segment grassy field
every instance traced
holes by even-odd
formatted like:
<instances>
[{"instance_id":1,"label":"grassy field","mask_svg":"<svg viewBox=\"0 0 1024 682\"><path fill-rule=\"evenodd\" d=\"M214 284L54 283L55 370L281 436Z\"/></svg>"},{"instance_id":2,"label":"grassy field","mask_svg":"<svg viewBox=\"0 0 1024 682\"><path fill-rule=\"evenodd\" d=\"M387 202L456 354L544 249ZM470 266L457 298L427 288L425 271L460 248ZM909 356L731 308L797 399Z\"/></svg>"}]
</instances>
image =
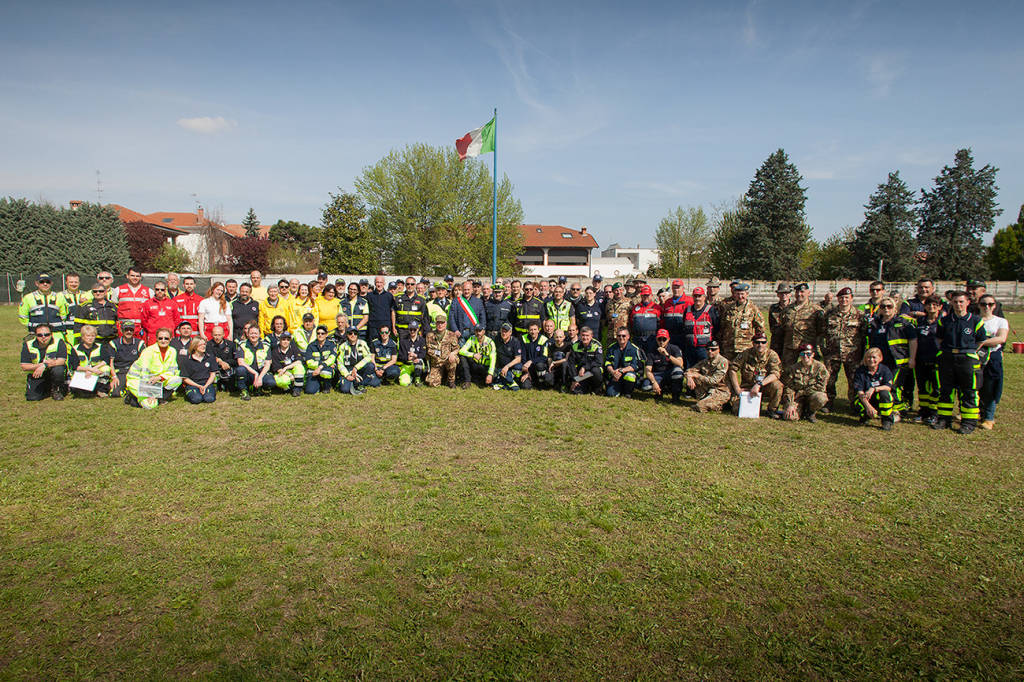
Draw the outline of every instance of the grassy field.
<instances>
[{"instance_id":1,"label":"grassy field","mask_svg":"<svg viewBox=\"0 0 1024 682\"><path fill-rule=\"evenodd\" d=\"M891 435L833 415L814 425L696 414L676 406L592 397L388 387L362 396L268 397L245 403L224 396L210 407L172 403L153 412L129 409L116 401L23 402L24 380L16 364L21 337L13 307L0 307L0 402L4 414L0 460L0 677L413 678L1019 678L1024 675L1024 480L1022 356L1007 356L1007 385L995 430L966 437L903 423Z\"/></svg>"}]
</instances>

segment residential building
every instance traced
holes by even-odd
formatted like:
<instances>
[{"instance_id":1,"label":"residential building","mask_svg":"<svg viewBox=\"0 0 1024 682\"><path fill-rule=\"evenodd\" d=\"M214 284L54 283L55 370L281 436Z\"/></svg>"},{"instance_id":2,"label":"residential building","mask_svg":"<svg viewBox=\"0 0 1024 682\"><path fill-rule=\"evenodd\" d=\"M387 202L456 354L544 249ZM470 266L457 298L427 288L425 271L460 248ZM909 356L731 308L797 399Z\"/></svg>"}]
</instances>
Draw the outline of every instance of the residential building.
<instances>
[{"instance_id":1,"label":"residential building","mask_svg":"<svg viewBox=\"0 0 1024 682\"><path fill-rule=\"evenodd\" d=\"M526 224L518 226L523 236L524 250L516 259L523 265L523 274L528 275L546 277L555 277L563 275L570 277L591 277L591 250L599 246L585 226L577 230L557 225Z\"/></svg>"}]
</instances>

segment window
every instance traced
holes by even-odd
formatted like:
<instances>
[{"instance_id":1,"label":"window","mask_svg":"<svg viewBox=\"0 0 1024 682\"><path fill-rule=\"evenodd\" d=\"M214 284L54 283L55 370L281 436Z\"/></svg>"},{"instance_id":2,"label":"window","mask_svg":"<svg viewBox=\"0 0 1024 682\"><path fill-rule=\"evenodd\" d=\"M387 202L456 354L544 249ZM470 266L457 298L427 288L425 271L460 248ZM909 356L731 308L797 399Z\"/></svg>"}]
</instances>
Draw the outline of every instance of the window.
<instances>
[{"instance_id":1,"label":"window","mask_svg":"<svg viewBox=\"0 0 1024 682\"><path fill-rule=\"evenodd\" d=\"M586 265L589 253L589 249L583 248L572 248L554 247L549 250L548 261L548 265Z\"/></svg>"},{"instance_id":2,"label":"window","mask_svg":"<svg viewBox=\"0 0 1024 682\"><path fill-rule=\"evenodd\" d=\"M525 248L523 253L518 256L517 260L525 265L543 265L544 259L543 250L535 247Z\"/></svg>"},{"instance_id":3,"label":"window","mask_svg":"<svg viewBox=\"0 0 1024 682\"><path fill-rule=\"evenodd\" d=\"M561 236L566 239L572 239L573 235L567 232L563 232L562 231Z\"/></svg>"}]
</instances>

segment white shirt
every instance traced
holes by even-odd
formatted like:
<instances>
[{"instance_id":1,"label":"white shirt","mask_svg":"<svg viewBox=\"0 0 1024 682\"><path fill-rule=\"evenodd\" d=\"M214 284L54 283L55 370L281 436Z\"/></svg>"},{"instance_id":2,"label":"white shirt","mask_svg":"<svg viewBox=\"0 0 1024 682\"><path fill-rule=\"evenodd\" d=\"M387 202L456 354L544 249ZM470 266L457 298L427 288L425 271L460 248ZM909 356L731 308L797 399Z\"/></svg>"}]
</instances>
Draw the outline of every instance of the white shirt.
<instances>
[{"instance_id":1,"label":"white shirt","mask_svg":"<svg viewBox=\"0 0 1024 682\"><path fill-rule=\"evenodd\" d=\"M984 327L989 337L994 337L1001 329L1009 329L1008 321L1004 318L998 316L994 316L987 320L983 320ZM999 350L1003 347L1001 343L1000 345L989 348L989 352L994 352Z\"/></svg>"},{"instance_id":2,"label":"white shirt","mask_svg":"<svg viewBox=\"0 0 1024 682\"><path fill-rule=\"evenodd\" d=\"M221 313L220 306L220 301L212 297L202 299L198 306L197 313L204 315L204 324L211 324L226 323L228 319L227 315L230 310L230 305L226 306L226 312Z\"/></svg>"}]
</instances>

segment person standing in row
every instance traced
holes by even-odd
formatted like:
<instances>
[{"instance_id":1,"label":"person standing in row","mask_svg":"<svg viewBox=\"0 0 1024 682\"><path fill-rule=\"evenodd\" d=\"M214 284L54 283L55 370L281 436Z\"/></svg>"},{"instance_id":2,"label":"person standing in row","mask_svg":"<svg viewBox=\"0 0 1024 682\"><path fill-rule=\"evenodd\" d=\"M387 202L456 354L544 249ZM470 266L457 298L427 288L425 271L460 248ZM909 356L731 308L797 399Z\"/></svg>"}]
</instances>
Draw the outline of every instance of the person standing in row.
<instances>
[{"instance_id":1,"label":"person standing in row","mask_svg":"<svg viewBox=\"0 0 1024 682\"><path fill-rule=\"evenodd\" d=\"M142 307L155 296L149 288L141 283L142 276L140 271L134 268L129 268L127 275L127 282L116 289L113 301L118 305L118 317L119 323L128 320L134 322L135 332L141 339L145 331L141 323L142 319L141 313Z\"/></svg>"},{"instance_id":2,"label":"person standing in row","mask_svg":"<svg viewBox=\"0 0 1024 682\"><path fill-rule=\"evenodd\" d=\"M953 392L958 392L961 420L958 433L965 435L972 433L979 419L977 380L980 367L978 352L981 343L988 338L983 319L968 311L969 300L966 292L958 291L952 295L952 309L948 315L939 319L936 332L940 344L938 361L940 397L937 407L938 417L932 425L933 429L952 428Z\"/></svg>"},{"instance_id":3,"label":"person standing in row","mask_svg":"<svg viewBox=\"0 0 1024 682\"><path fill-rule=\"evenodd\" d=\"M995 313L997 303L991 294L983 294L979 299L978 304L981 310L981 316L987 337L981 344L982 350L988 353L982 369L983 380L980 393L981 407L981 427L987 430L994 429L996 408L1001 398L1003 386L1003 347L1008 340L1009 326L1008 321Z\"/></svg>"},{"instance_id":4,"label":"person standing in row","mask_svg":"<svg viewBox=\"0 0 1024 682\"><path fill-rule=\"evenodd\" d=\"M865 343L867 321L864 312L853 305L853 293L851 288L845 286L836 295L836 305L823 312L819 326L822 333L821 348L829 375L826 390L828 401L822 411L827 412L833 409L836 396L836 383L841 370L845 374L848 390L847 396L851 406L856 395L853 386L853 377L860 365Z\"/></svg>"}]
</instances>

